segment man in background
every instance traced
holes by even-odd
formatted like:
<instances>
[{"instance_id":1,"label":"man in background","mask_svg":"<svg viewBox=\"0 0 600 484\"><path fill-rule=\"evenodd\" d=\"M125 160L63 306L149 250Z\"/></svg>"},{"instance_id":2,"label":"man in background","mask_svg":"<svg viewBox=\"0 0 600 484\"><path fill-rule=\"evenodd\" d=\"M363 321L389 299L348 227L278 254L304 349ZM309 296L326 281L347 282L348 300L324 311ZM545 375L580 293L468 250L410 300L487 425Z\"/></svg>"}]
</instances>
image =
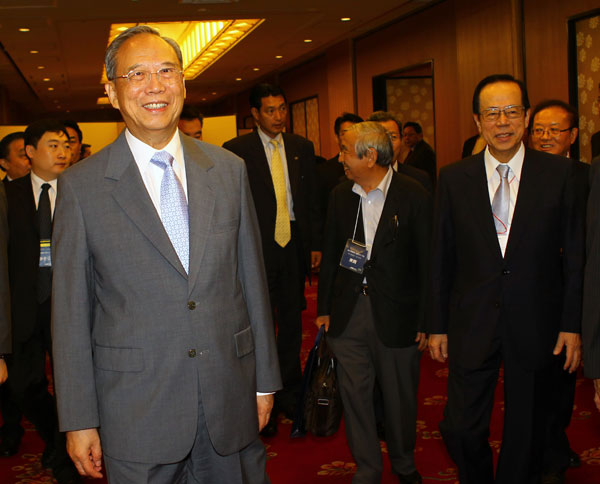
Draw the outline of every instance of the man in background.
<instances>
[{"instance_id":1,"label":"man in background","mask_svg":"<svg viewBox=\"0 0 600 484\"><path fill-rule=\"evenodd\" d=\"M15 179L20 178L28 174L31 167L30 162L25 153L24 140L24 132L17 132L6 135L0 142L0 167L3 174L2 178L5 183Z\"/></svg>"},{"instance_id":2,"label":"man in background","mask_svg":"<svg viewBox=\"0 0 600 484\"><path fill-rule=\"evenodd\" d=\"M377 111L369 116L368 120L377 122L385 128L392 143L394 154L394 159L391 166L394 171L401 173L414 179L420 183L429 193L432 193L432 182L427 172L413 166L400 161L402 146L402 125L391 112Z\"/></svg>"},{"instance_id":3,"label":"man in background","mask_svg":"<svg viewBox=\"0 0 600 484\"><path fill-rule=\"evenodd\" d=\"M82 132L77 122L71 119L63 120L63 123L65 126L69 135L69 141L71 149L72 154L71 159L71 165L72 165L80 161L82 157Z\"/></svg>"},{"instance_id":4,"label":"man in background","mask_svg":"<svg viewBox=\"0 0 600 484\"><path fill-rule=\"evenodd\" d=\"M564 473L570 467L577 467L581 464L578 454L571 449L566 431L571 419L575 394L577 373L564 371L565 354L554 356L554 372L552 394L549 400L550 405L546 429L546 440L544 448L543 467L544 474L542 482L548 484L564 482ZM559 100L548 100L540 103L532 110L528 141L533 149L564 157L570 157L570 150L578 136L578 113L571 105ZM575 165L581 172L581 197L587 200L589 165L574 160Z\"/></svg>"},{"instance_id":5,"label":"man in background","mask_svg":"<svg viewBox=\"0 0 600 484\"><path fill-rule=\"evenodd\" d=\"M59 433L55 402L48 390L48 381L46 375L46 358L48 354L52 362L52 344L50 332L51 298L53 262L51 255L51 241L55 202L57 194L57 178L69 165L71 154L68 135L63 124L56 120L43 120L32 123L25 131L25 151L31 163L31 173L13 181L6 186L9 233L8 255L13 341L13 349L9 365L10 377L9 382L10 396L24 415L35 427L46 446L41 460L42 466L51 468L54 477L60 484L79 483L79 477L67 455L64 434Z\"/></svg>"},{"instance_id":6,"label":"man in background","mask_svg":"<svg viewBox=\"0 0 600 484\"><path fill-rule=\"evenodd\" d=\"M281 88L268 84L260 84L251 89L250 98L251 113L258 128L253 132L227 141L223 146L243 159L247 167L249 180L261 232L262 246L272 308L277 327L277 348L284 389L276 395L274 412L262 435L271 436L277 432L277 412L284 412L288 418L295 418L296 403L301 383L300 353L302 337L301 313L304 303L304 282L311 269L320 266L320 239L321 219L316 184L314 147L312 143L303 137L285 132L288 110L286 98Z\"/></svg>"},{"instance_id":7,"label":"man in background","mask_svg":"<svg viewBox=\"0 0 600 484\"><path fill-rule=\"evenodd\" d=\"M436 157L435 153L431 146L423 139L423 131L420 123L408 121L404 125L402 133L404 144L411 150L403 162L406 164L422 170L428 173L432 184L434 187L437 179Z\"/></svg>"},{"instance_id":8,"label":"man in background","mask_svg":"<svg viewBox=\"0 0 600 484\"><path fill-rule=\"evenodd\" d=\"M186 104L183 107L178 124L178 129L185 134L199 140L202 140L203 120L204 118L198 108L192 105Z\"/></svg>"}]
</instances>

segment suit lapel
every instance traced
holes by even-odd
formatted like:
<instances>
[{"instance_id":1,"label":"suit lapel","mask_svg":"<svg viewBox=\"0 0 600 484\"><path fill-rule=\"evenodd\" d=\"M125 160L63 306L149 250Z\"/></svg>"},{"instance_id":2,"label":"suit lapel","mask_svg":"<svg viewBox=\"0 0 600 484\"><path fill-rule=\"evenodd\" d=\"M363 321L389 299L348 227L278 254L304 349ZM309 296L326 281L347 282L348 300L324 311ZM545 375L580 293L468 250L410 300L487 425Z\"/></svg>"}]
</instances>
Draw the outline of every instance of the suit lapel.
<instances>
[{"instance_id":1,"label":"suit lapel","mask_svg":"<svg viewBox=\"0 0 600 484\"><path fill-rule=\"evenodd\" d=\"M531 211L539 199L531 195L531 188L535 186L544 186L544 164L534 157L532 153L526 150L519 185L518 195L515 205L507 246L505 253L505 259L508 259L521 239L523 235L527 230L530 218Z\"/></svg>"},{"instance_id":2,"label":"suit lapel","mask_svg":"<svg viewBox=\"0 0 600 484\"><path fill-rule=\"evenodd\" d=\"M275 201L275 195L271 173L263 144L257 130L252 133L252 143L251 147L252 153L248 160L245 160L247 164L254 164L256 169L260 174L260 178L264 181L266 189L270 192Z\"/></svg>"},{"instance_id":3,"label":"suit lapel","mask_svg":"<svg viewBox=\"0 0 600 484\"><path fill-rule=\"evenodd\" d=\"M467 205L488 246L493 254L501 260L502 255L493 218L484 159L483 153L479 153L465 172L467 179L464 188L465 194L469 201Z\"/></svg>"},{"instance_id":4,"label":"suit lapel","mask_svg":"<svg viewBox=\"0 0 600 484\"><path fill-rule=\"evenodd\" d=\"M114 198L131 220L157 249L185 278L187 275L173 247L148 193L127 142L123 131L112 146L109 155L105 177L115 181L115 186L112 192Z\"/></svg>"},{"instance_id":5,"label":"suit lapel","mask_svg":"<svg viewBox=\"0 0 600 484\"><path fill-rule=\"evenodd\" d=\"M190 261L189 288L191 292L201 269L201 264L212 222L215 204L215 192L212 186L210 173L213 163L207 155L192 140L182 136L182 143L184 152L188 193L190 250Z\"/></svg>"}]
</instances>

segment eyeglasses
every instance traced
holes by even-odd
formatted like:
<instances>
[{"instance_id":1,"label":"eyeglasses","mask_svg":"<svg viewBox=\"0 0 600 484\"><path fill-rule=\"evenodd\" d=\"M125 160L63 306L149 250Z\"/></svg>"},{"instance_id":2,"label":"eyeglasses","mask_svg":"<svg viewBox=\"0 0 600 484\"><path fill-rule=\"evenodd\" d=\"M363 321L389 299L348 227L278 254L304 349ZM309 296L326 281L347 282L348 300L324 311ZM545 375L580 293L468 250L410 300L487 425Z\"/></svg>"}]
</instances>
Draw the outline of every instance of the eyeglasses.
<instances>
[{"instance_id":1,"label":"eyeglasses","mask_svg":"<svg viewBox=\"0 0 600 484\"><path fill-rule=\"evenodd\" d=\"M537 137L541 137L548 131L552 137L557 137L562 133L568 131L569 131L573 128L571 127L564 129L560 129L556 127L553 127L547 128L538 127L533 129L532 134L533 136Z\"/></svg>"},{"instance_id":2,"label":"eyeglasses","mask_svg":"<svg viewBox=\"0 0 600 484\"><path fill-rule=\"evenodd\" d=\"M168 84L172 83L181 78L183 72L173 67L163 67L155 72L151 72L143 70L133 70L124 75L119 76L115 76L115 79L123 78L133 83L137 83L150 82L154 74L158 80Z\"/></svg>"},{"instance_id":3,"label":"eyeglasses","mask_svg":"<svg viewBox=\"0 0 600 484\"><path fill-rule=\"evenodd\" d=\"M502 112L509 119L514 119L522 117L525 111L525 107L521 105L510 105L503 108L495 107L491 107L483 110L480 114L484 121L498 121Z\"/></svg>"}]
</instances>

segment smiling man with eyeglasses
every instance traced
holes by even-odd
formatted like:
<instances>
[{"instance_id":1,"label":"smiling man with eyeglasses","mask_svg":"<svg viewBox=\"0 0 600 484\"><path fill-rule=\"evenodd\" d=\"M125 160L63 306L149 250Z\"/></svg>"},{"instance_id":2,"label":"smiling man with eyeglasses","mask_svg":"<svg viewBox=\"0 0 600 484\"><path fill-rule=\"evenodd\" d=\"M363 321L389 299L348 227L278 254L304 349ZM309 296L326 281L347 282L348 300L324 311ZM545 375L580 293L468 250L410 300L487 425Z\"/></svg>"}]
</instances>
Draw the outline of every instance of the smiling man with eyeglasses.
<instances>
[{"instance_id":1,"label":"smiling man with eyeglasses","mask_svg":"<svg viewBox=\"0 0 600 484\"><path fill-rule=\"evenodd\" d=\"M66 431L69 453L81 475L100 478L103 458L109 484L207 482L266 484L266 452L258 434L269 418L274 393L281 385L258 226L244 162L228 151L180 134L178 122L185 95L181 52L176 43L147 26L136 26L121 33L108 47L105 59L108 81L105 87L112 105L120 111L127 127L116 141L83 163L73 166L59 182L52 255L54 267L53 320L55 382L61 430Z\"/></svg>"},{"instance_id":2,"label":"smiling man with eyeglasses","mask_svg":"<svg viewBox=\"0 0 600 484\"><path fill-rule=\"evenodd\" d=\"M563 369L574 373L580 361L580 332L585 200L579 192L575 165L572 160L524 148L522 140L529 116L529 103L525 86L510 75L495 75L483 79L476 87L473 98L473 115L480 133L487 143L485 151L445 167L440 172L434 220L432 310L429 345L432 358L449 363L448 400L440 430L450 455L458 466L460 483L469 484L528 484L542 482L542 455L544 447L547 409L554 380L553 363L565 352ZM492 451L488 441L490 420L500 368L503 364L505 410L502 444L496 474L494 478Z\"/></svg>"},{"instance_id":3,"label":"smiling man with eyeglasses","mask_svg":"<svg viewBox=\"0 0 600 484\"><path fill-rule=\"evenodd\" d=\"M576 140L578 135L578 115L575 109L570 105L559 100L548 100L537 105L532 112L529 139L531 147L536 150L567 157L569 156L571 147Z\"/></svg>"}]
</instances>

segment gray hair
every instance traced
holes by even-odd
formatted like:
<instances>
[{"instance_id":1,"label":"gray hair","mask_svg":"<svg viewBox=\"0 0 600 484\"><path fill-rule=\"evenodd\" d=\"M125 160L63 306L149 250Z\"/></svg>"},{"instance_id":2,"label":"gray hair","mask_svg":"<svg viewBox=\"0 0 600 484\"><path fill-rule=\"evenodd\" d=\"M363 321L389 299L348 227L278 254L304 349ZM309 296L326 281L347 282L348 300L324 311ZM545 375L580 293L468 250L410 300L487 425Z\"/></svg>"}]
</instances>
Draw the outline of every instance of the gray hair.
<instances>
[{"instance_id":1,"label":"gray hair","mask_svg":"<svg viewBox=\"0 0 600 484\"><path fill-rule=\"evenodd\" d=\"M177 56L179 62L180 68L182 68L183 62L181 50L176 41L170 38L161 36L159 32L151 27L144 25L139 25L130 28L124 31L113 40L108 47L105 54L105 63L107 76L108 80L114 80L117 75L116 72L116 58L118 51L124 42L137 35L142 34L148 34L155 35L167 42L174 50Z\"/></svg>"},{"instance_id":2,"label":"gray hair","mask_svg":"<svg viewBox=\"0 0 600 484\"><path fill-rule=\"evenodd\" d=\"M367 119L367 121L384 122L391 121L395 122L398 128L400 134L402 134L402 129L403 127L401 122L395 117L393 113L385 111L374 111Z\"/></svg>"},{"instance_id":3,"label":"gray hair","mask_svg":"<svg viewBox=\"0 0 600 484\"><path fill-rule=\"evenodd\" d=\"M372 148L377 152L377 157L376 164L383 166L389 166L393 161L393 148L387 132L379 123L371 121L364 122L355 124L350 127L346 133L353 132L357 135L354 148L357 155L360 159L367 155L369 149Z\"/></svg>"}]
</instances>

